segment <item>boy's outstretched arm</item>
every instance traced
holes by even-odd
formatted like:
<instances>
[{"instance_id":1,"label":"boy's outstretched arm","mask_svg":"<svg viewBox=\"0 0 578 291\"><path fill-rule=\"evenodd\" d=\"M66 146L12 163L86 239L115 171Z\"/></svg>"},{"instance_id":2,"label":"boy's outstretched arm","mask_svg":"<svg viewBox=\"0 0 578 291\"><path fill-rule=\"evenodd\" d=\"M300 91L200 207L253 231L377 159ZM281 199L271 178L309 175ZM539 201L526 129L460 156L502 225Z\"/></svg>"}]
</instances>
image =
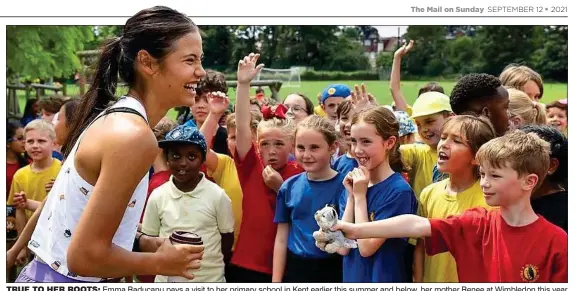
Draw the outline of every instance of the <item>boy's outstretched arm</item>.
<instances>
[{"instance_id":1,"label":"boy's outstretched arm","mask_svg":"<svg viewBox=\"0 0 578 291\"><path fill-rule=\"evenodd\" d=\"M431 225L428 219L415 215L406 214L386 219L372 222L356 223L356 224L340 221L331 230L342 230L346 236L351 239L380 238L428 237L426 236L431 236Z\"/></svg>"},{"instance_id":2,"label":"boy's outstretched arm","mask_svg":"<svg viewBox=\"0 0 578 291\"><path fill-rule=\"evenodd\" d=\"M403 57L413 46L413 40L411 40L408 45L404 45L397 50L394 54L390 79L390 89L395 106L396 110L405 111L407 107L407 103L405 99L401 90L400 80L401 70L401 61Z\"/></svg>"},{"instance_id":3,"label":"boy's outstretched arm","mask_svg":"<svg viewBox=\"0 0 578 291\"><path fill-rule=\"evenodd\" d=\"M256 63L260 55L252 53L250 55L239 61L237 76L237 89L235 114L236 130L236 148L239 160L243 160L250 149L252 144L252 138L250 124L251 117L250 108L250 101L249 97L250 93L250 83L252 80L263 67L263 64L256 66Z\"/></svg>"}]
</instances>

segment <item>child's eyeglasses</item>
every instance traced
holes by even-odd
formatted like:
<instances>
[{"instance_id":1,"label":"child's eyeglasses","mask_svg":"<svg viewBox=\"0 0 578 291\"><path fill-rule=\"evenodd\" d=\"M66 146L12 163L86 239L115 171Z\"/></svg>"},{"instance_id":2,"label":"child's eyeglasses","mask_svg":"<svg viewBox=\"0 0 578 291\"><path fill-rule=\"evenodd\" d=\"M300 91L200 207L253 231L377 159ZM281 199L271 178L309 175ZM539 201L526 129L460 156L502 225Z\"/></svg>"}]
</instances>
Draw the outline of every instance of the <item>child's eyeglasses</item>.
<instances>
[{"instance_id":1,"label":"child's eyeglasses","mask_svg":"<svg viewBox=\"0 0 578 291\"><path fill-rule=\"evenodd\" d=\"M288 111L290 110L294 112L299 112L304 110L299 106L287 106Z\"/></svg>"}]
</instances>

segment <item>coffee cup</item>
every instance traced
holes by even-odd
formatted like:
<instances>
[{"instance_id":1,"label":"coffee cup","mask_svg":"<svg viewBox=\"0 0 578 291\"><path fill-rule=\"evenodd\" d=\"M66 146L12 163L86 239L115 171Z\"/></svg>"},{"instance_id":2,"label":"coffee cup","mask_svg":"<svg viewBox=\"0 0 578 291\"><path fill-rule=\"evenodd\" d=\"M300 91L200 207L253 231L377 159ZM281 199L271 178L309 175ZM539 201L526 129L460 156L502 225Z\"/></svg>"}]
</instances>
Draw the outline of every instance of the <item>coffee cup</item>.
<instances>
[{"instance_id":1,"label":"coffee cup","mask_svg":"<svg viewBox=\"0 0 578 291\"><path fill-rule=\"evenodd\" d=\"M174 231L169 238L169 241L174 245L184 244L191 245L197 245L202 246L203 244L202 238L194 232L182 231ZM170 276L167 278L167 282L171 283L186 282L190 281L184 277L178 276Z\"/></svg>"}]
</instances>

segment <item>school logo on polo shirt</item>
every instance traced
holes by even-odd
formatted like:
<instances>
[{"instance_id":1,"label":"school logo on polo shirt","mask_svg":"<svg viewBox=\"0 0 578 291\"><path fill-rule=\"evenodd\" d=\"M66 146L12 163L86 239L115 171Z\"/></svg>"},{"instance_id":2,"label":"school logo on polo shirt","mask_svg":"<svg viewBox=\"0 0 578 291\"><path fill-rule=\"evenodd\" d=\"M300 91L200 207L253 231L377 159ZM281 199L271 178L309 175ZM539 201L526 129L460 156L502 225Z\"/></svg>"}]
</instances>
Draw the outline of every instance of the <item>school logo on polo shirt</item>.
<instances>
[{"instance_id":1,"label":"school logo on polo shirt","mask_svg":"<svg viewBox=\"0 0 578 291\"><path fill-rule=\"evenodd\" d=\"M536 281L539 277L539 268L531 264L528 264L524 266L520 272L521 277L524 282L528 282L531 283Z\"/></svg>"}]
</instances>

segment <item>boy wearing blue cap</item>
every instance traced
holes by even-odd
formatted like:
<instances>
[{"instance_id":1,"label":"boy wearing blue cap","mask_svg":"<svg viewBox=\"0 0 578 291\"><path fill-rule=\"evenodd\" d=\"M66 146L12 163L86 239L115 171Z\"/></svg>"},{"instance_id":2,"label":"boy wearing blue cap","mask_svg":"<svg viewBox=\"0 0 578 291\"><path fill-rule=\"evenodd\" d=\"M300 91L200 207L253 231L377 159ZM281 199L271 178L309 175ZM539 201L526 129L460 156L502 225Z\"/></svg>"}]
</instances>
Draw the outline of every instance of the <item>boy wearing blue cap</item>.
<instances>
[{"instance_id":1,"label":"boy wearing blue cap","mask_svg":"<svg viewBox=\"0 0 578 291\"><path fill-rule=\"evenodd\" d=\"M165 140L159 142L159 146L165 150L171 175L170 180L153 191L146 206L142 227L142 232L147 235L167 238L176 230L193 232L201 236L205 248L201 268L194 273L195 278L189 282L225 282L224 270L226 261L230 258L234 239L234 218L230 199L222 188L207 179L200 169L206 158L207 145L204 137L197 128L181 125L172 130L166 135ZM155 282L167 282L167 276L157 276Z\"/></svg>"},{"instance_id":2,"label":"boy wearing blue cap","mask_svg":"<svg viewBox=\"0 0 578 291\"><path fill-rule=\"evenodd\" d=\"M337 108L340 103L344 101L347 97L351 96L351 91L346 85L342 84L334 84L329 86L322 92L321 97L322 108L326 114L328 119L332 122L337 122Z\"/></svg>"}]
</instances>

